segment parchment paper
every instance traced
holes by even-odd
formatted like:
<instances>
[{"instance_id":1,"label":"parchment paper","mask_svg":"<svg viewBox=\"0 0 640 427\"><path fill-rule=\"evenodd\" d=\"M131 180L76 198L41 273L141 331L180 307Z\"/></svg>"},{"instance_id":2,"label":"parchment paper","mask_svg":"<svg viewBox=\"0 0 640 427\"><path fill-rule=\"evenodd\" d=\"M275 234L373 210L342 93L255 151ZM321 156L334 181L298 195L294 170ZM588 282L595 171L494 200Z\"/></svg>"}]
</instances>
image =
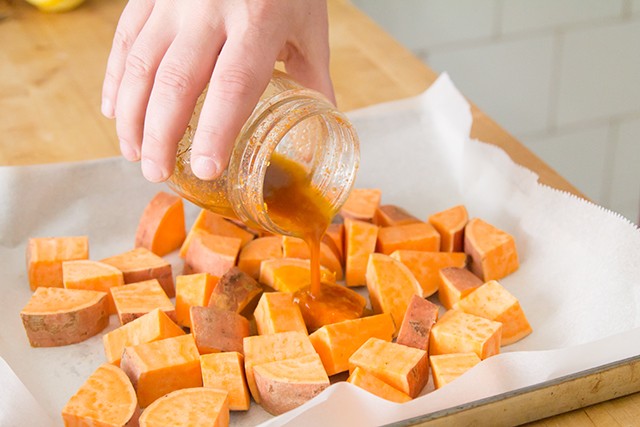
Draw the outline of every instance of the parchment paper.
<instances>
[{"instance_id":1,"label":"parchment paper","mask_svg":"<svg viewBox=\"0 0 640 427\"><path fill-rule=\"evenodd\" d=\"M384 202L402 205L420 218L457 204L465 204L472 217L480 217L514 235L521 260L520 269L500 282L519 299L535 332L525 339L503 349L503 354L485 360L455 382L403 405L387 402L345 383L335 384L312 401L275 419L254 405L248 413L232 414L232 424L241 425L351 426L378 425L420 415L535 384L640 354L640 232L631 222L594 204L538 184L536 174L513 163L501 149L469 138L471 119L469 106L445 74L426 93L414 98L372 107L349 114L361 138L362 159L357 186L381 188ZM31 295L26 277L24 252L27 238L38 236L89 235L91 258L97 260L132 248L135 229L143 208L156 192L166 187L145 182L137 166L116 158L97 161L39 166L0 168L0 257L3 275L0 286L4 306L0 313L0 356L7 364L0 362L0 426L46 425L48 417L53 425L61 425L60 411L68 399L104 359L100 336L72 346L40 349L30 348L18 314ZM189 226L198 210L188 204L187 215ZM180 259L171 255L175 275L180 272ZM108 331L118 326L113 315Z\"/></svg>"}]
</instances>

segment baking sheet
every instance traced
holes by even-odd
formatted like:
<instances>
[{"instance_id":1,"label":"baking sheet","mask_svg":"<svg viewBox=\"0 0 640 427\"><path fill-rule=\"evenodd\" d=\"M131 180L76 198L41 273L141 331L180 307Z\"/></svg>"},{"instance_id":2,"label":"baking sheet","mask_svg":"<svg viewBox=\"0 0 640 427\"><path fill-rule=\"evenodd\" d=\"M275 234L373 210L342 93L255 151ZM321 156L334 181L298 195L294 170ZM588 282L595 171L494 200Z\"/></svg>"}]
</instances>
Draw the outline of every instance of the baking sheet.
<instances>
[{"instance_id":1,"label":"baking sheet","mask_svg":"<svg viewBox=\"0 0 640 427\"><path fill-rule=\"evenodd\" d=\"M347 383L335 384L312 401L275 419L256 406L247 413L233 413L233 425L282 425L327 426L380 425L432 412L545 381L640 354L640 232L632 223L618 215L583 200L538 184L536 174L513 163L500 148L468 139L471 122L470 107L445 74L428 91L418 97L372 107L349 114L361 138L362 159L357 186L382 188L383 202L402 205L421 218L463 202L472 217L480 217L515 235L521 261L520 269L500 282L519 298L535 332L527 338L503 349L504 353L484 361L455 382L403 405L383 401ZM20 405L0 405L0 426L26 425L32 414L45 414L53 425L61 425L59 413L65 402L104 359L100 336L72 346L43 349L30 349L18 315L30 296L24 257L26 240L34 236L89 235L91 259L98 259L131 249L139 216L151 197L165 186L148 183L142 178L137 165L115 158L97 161L53 165L0 168L0 248L4 277L0 282L5 308L0 311L0 355L8 365L0 364L0 402L19 401ZM198 209L188 205L186 214L191 223ZM109 330L117 327L117 319L112 316ZM179 273L179 258L170 257Z\"/></svg>"}]
</instances>

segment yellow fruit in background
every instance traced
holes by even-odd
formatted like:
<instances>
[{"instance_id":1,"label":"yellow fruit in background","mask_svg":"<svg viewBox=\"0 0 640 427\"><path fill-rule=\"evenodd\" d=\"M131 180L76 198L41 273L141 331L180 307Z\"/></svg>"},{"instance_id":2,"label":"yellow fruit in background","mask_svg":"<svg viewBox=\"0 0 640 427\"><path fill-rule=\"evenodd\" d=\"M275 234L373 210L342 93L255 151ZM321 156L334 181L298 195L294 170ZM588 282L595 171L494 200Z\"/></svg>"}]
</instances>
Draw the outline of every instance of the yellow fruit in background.
<instances>
[{"instance_id":1,"label":"yellow fruit in background","mask_svg":"<svg viewBox=\"0 0 640 427\"><path fill-rule=\"evenodd\" d=\"M46 12L63 12L71 10L77 7L86 0L25 0L29 3L35 6L40 10Z\"/></svg>"}]
</instances>

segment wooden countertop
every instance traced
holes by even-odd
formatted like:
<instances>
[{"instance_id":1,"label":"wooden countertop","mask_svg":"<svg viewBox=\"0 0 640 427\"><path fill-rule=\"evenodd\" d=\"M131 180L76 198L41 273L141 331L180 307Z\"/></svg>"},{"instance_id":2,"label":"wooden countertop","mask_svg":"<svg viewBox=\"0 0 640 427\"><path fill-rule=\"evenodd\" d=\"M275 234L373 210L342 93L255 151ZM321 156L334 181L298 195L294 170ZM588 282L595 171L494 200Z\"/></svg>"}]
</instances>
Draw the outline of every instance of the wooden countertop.
<instances>
[{"instance_id":1,"label":"wooden countertop","mask_svg":"<svg viewBox=\"0 0 640 427\"><path fill-rule=\"evenodd\" d=\"M84 160L119 155L114 123L100 115L100 92L107 57L116 24L125 0L91 0L75 11L62 14L42 14L19 0L0 0L0 136L0 165L17 165ZM438 76L346 0L330 0L332 60L332 74L339 106L343 111L419 94ZM482 112L474 107L472 136L500 146L518 163L538 173L542 182L556 188L579 194L578 190ZM631 395L535 422L531 426L578 426L633 425L640 414L640 393ZM565 404L529 415L528 420L581 407L586 403L571 399L572 388L566 388ZM609 390L586 402L596 402L636 390ZM530 398L543 402L560 389L551 387ZM518 410L527 412L527 405L513 400L506 403L520 406ZM487 406L490 415L498 416L498 407Z\"/></svg>"}]
</instances>

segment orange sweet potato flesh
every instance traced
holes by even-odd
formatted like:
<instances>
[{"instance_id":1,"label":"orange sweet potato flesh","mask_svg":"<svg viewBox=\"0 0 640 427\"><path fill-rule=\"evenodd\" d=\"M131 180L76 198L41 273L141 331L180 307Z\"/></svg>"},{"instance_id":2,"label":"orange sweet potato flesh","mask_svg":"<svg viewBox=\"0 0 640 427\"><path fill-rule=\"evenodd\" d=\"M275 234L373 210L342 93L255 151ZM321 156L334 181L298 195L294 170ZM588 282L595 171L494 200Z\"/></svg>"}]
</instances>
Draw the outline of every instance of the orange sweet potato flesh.
<instances>
[{"instance_id":1,"label":"orange sweet potato flesh","mask_svg":"<svg viewBox=\"0 0 640 427\"><path fill-rule=\"evenodd\" d=\"M261 261L275 258L283 258L282 240L282 236L269 236L258 238L246 244L241 250L239 255L237 264L238 268L246 273L256 280L259 279L260 267Z\"/></svg>"},{"instance_id":2,"label":"orange sweet potato flesh","mask_svg":"<svg viewBox=\"0 0 640 427\"><path fill-rule=\"evenodd\" d=\"M366 272L369 255L375 252L376 243L378 232L378 227L363 221L345 219L345 275L345 281L346 285L352 287L366 284Z\"/></svg>"},{"instance_id":3,"label":"orange sweet potato flesh","mask_svg":"<svg viewBox=\"0 0 640 427\"><path fill-rule=\"evenodd\" d=\"M140 218L135 237L135 247L143 247L148 249L158 255L163 256L181 247L186 236L184 209L183 203L181 197L163 192L158 192L145 208Z\"/></svg>"},{"instance_id":4,"label":"orange sweet potato flesh","mask_svg":"<svg viewBox=\"0 0 640 427\"><path fill-rule=\"evenodd\" d=\"M370 373L391 386L414 398L419 394L427 383L429 376L429 365L428 356L426 351L374 338L370 338L349 358L350 374L358 367Z\"/></svg>"},{"instance_id":5,"label":"orange sweet potato flesh","mask_svg":"<svg viewBox=\"0 0 640 427\"><path fill-rule=\"evenodd\" d=\"M322 241L331 249L332 249L342 264L344 263L344 223L333 223L328 226Z\"/></svg>"},{"instance_id":6,"label":"orange sweet potato flesh","mask_svg":"<svg viewBox=\"0 0 640 427\"><path fill-rule=\"evenodd\" d=\"M363 316L366 304L366 298L348 287L333 283L323 283L319 292L312 294L306 289L298 291L293 295L294 302L299 306L308 331L314 331L322 326L351 319L356 319Z\"/></svg>"},{"instance_id":7,"label":"orange sweet potato flesh","mask_svg":"<svg viewBox=\"0 0 640 427\"><path fill-rule=\"evenodd\" d=\"M430 224L423 222L380 228L377 239L376 251L388 255L397 250L437 251L439 251L440 245L440 236L436 230Z\"/></svg>"},{"instance_id":8,"label":"orange sweet potato flesh","mask_svg":"<svg viewBox=\"0 0 640 427\"><path fill-rule=\"evenodd\" d=\"M214 235L240 239L242 248L254 239L255 235L243 228L219 215L210 211L202 209L191 228L180 250L180 256L184 258L188 251L191 241L198 230L207 232Z\"/></svg>"},{"instance_id":9,"label":"orange sweet potato flesh","mask_svg":"<svg viewBox=\"0 0 640 427\"><path fill-rule=\"evenodd\" d=\"M138 425L139 410L135 391L127 375L119 367L106 363L99 366L64 406L61 414L65 427L88 426L115 427L132 427Z\"/></svg>"},{"instance_id":10,"label":"orange sweet potato flesh","mask_svg":"<svg viewBox=\"0 0 640 427\"><path fill-rule=\"evenodd\" d=\"M481 361L479 357L473 352L468 352L466 353L455 353L430 356L430 365L432 369L432 375L435 388L437 389L451 382L459 377Z\"/></svg>"},{"instance_id":11,"label":"orange sweet potato flesh","mask_svg":"<svg viewBox=\"0 0 640 427\"><path fill-rule=\"evenodd\" d=\"M192 335L182 335L161 340L125 348L121 361L121 368L128 376L136 390L139 406L144 409L157 399L166 394L179 389L202 386L202 381L199 354Z\"/></svg>"},{"instance_id":12,"label":"orange sweet potato flesh","mask_svg":"<svg viewBox=\"0 0 640 427\"><path fill-rule=\"evenodd\" d=\"M399 331L396 342L408 346L428 351L430 332L438 317L438 306L425 299L415 295L411 299Z\"/></svg>"},{"instance_id":13,"label":"orange sweet potato flesh","mask_svg":"<svg viewBox=\"0 0 640 427\"><path fill-rule=\"evenodd\" d=\"M421 222L418 218L409 213L404 209L398 206L389 204L387 205L383 205L378 208L373 219L373 223L381 227L386 227L416 223Z\"/></svg>"},{"instance_id":14,"label":"orange sweet potato flesh","mask_svg":"<svg viewBox=\"0 0 640 427\"><path fill-rule=\"evenodd\" d=\"M500 323L454 309L446 312L438 321L431 330L429 349L431 354L438 354L474 352L483 360L500 352L502 324Z\"/></svg>"},{"instance_id":15,"label":"orange sweet potato flesh","mask_svg":"<svg viewBox=\"0 0 640 427\"><path fill-rule=\"evenodd\" d=\"M253 369L257 388L261 397L261 404L265 410L274 415L278 415L293 409L301 405L319 394L330 385L329 379L317 354L313 353L300 357L275 361L254 366Z\"/></svg>"},{"instance_id":16,"label":"orange sweet potato flesh","mask_svg":"<svg viewBox=\"0 0 640 427\"><path fill-rule=\"evenodd\" d=\"M36 347L47 347L67 345L83 341L101 332L109 324L109 312L107 294L103 292L95 291L44 287L38 287L20 313L21 319L31 346Z\"/></svg>"},{"instance_id":17,"label":"orange sweet potato flesh","mask_svg":"<svg viewBox=\"0 0 640 427\"><path fill-rule=\"evenodd\" d=\"M468 221L468 214L464 205L459 205L434 214L429 217L429 223L437 230L441 237L441 244L440 251L445 252L459 252L463 251L464 233L464 229Z\"/></svg>"},{"instance_id":18,"label":"orange sweet potato flesh","mask_svg":"<svg viewBox=\"0 0 640 427\"><path fill-rule=\"evenodd\" d=\"M478 218L474 218L468 222L465 228L464 247L464 251L470 255L471 261L469 267L472 272L478 276L485 282L492 280L498 280L510 274L518 269L519 265L518 255L514 238L509 234Z\"/></svg>"},{"instance_id":19,"label":"orange sweet potato flesh","mask_svg":"<svg viewBox=\"0 0 640 427\"><path fill-rule=\"evenodd\" d=\"M381 199L381 191L378 189L370 189L354 188L342 207L340 213L345 219L348 218L371 222L380 203Z\"/></svg>"},{"instance_id":20,"label":"orange sweet potato flesh","mask_svg":"<svg viewBox=\"0 0 640 427\"><path fill-rule=\"evenodd\" d=\"M75 260L62 262L63 279L64 287L68 289L80 289L100 291L107 293L107 297L109 306L109 314L115 314L116 310L110 290L112 287L124 285L124 277L121 271L110 265L96 261L86 260Z\"/></svg>"},{"instance_id":21,"label":"orange sweet potato flesh","mask_svg":"<svg viewBox=\"0 0 640 427\"><path fill-rule=\"evenodd\" d=\"M356 367L346 381L377 396L390 401L398 403L403 403L412 400L410 396L398 390L379 379L374 375L358 367Z\"/></svg>"},{"instance_id":22,"label":"orange sweet potato flesh","mask_svg":"<svg viewBox=\"0 0 640 427\"><path fill-rule=\"evenodd\" d=\"M111 265L120 270L123 274L125 284L134 283L153 279L157 279L165 293L170 298L175 297L175 292L171 264L159 256L145 248L135 248L135 249L101 260L101 262Z\"/></svg>"},{"instance_id":23,"label":"orange sweet potato flesh","mask_svg":"<svg viewBox=\"0 0 640 427\"><path fill-rule=\"evenodd\" d=\"M228 270L235 266L242 242L239 238L214 235L201 229L194 232L188 251L185 256L185 261L183 274L189 274L205 272L221 278Z\"/></svg>"},{"instance_id":24,"label":"orange sweet potato flesh","mask_svg":"<svg viewBox=\"0 0 640 427\"><path fill-rule=\"evenodd\" d=\"M310 252L309 247L305 241L299 238L288 236L284 236L282 241L283 245L283 256L287 258L310 259ZM321 241L320 250L320 264L326 267L331 271L335 273L336 280L343 280L343 268L340 260L333 250L328 245Z\"/></svg>"},{"instance_id":25,"label":"orange sweet potato flesh","mask_svg":"<svg viewBox=\"0 0 640 427\"><path fill-rule=\"evenodd\" d=\"M250 276L236 267L233 267L222 276L213 290L208 301L208 306L243 314L246 312L252 312L256 304L259 297L263 293L263 288Z\"/></svg>"},{"instance_id":26,"label":"orange sweet potato flesh","mask_svg":"<svg viewBox=\"0 0 640 427\"><path fill-rule=\"evenodd\" d=\"M26 257L28 276L31 290L34 290L38 287L63 287L62 262L73 260L88 259L89 251L88 238L85 236L71 237L31 238L28 242L26 252Z\"/></svg>"},{"instance_id":27,"label":"orange sweet potato flesh","mask_svg":"<svg viewBox=\"0 0 640 427\"><path fill-rule=\"evenodd\" d=\"M244 358L242 354L237 352L224 352L200 355L203 383L204 387L228 391L229 400L229 409L233 411L244 411L249 410L251 401L249 392L246 382L244 372Z\"/></svg>"},{"instance_id":28,"label":"orange sweet potato flesh","mask_svg":"<svg viewBox=\"0 0 640 427\"><path fill-rule=\"evenodd\" d=\"M111 288L112 294L120 322L123 325L134 320L155 309L159 309L163 311L174 321L176 320L174 306L163 290L159 283L156 279L152 279L141 282L133 283L122 286Z\"/></svg>"},{"instance_id":29,"label":"orange sweet potato flesh","mask_svg":"<svg viewBox=\"0 0 640 427\"><path fill-rule=\"evenodd\" d=\"M192 329L191 330L200 354L233 351L243 353L243 339L250 335L250 330L249 321L244 317L232 311L222 310L212 307L201 307L195 306L190 308Z\"/></svg>"},{"instance_id":30,"label":"orange sweet potato flesh","mask_svg":"<svg viewBox=\"0 0 640 427\"><path fill-rule=\"evenodd\" d=\"M291 293L273 292L268 293L263 293L254 312L254 316L258 333L262 335L266 334L290 331L299 331L307 334L307 329L299 307L293 300L293 296Z\"/></svg>"},{"instance_id":31,"label":"orange sweet potato flesh","mask_svg":"<svg viewBox=\"0 0 640 427\"><path fill-rule=\"evenodd\" d=\"M440 270L439 275L440 280L438 290L438 298L440 302L446 309L450 309L461 299L483 284L482 280L465 268L453 267L448 267Z\"/></svg>"},{"instance_id":32,"label":"orange sweet potato flesh","mask_svg":"<svg viewBox=\"0 0 640 427\"><path fill-rule=\"evenodd\" d=\"M156 341L185 334L183 330L160 309L155 309L150 312L130 322L103 335L103 344L107 361L113 364L119 365L121 357L125 347Z\"/></svg>"},{"instance_id":33,"label":"orange sweet potato flesh","mask_svg":"<svg viewBox=\"0 0 640 427\"><path fill-rule=\"evenodd\" d=\"M190 275L181 275L176 277L176 303L175 307L177 323L181 326L191 328L190 315L190 307L195 306L207 306L212 292L220 279L207 273L198 273Z\"/></svg>"},{"instance_id":34,"label":"orange sweet potato flesh","mask_svg":"<svg viewBox=\"0 0 640 427\"><path fill-rule=\"evenodd\" d=\"M439 273L440 269L448 267L464 267L467 262L467 255L462 252L433 252L410 250L397 250L391 254L391 257L405 264L421 285L425 297L431 296L438 291L440 282Z\"/></svg>"},{"instance_id":35,"label":"orange sweet potato flesh","mask_svg":"<svg viewBox=\"0 0 640 427\"><path fill-rule=\"evenodd\" d=\"M287 258L265 260L261 264L259 282L279 292L295 292L310 285L311 272L310 271L310 260L306 259ZM321 266L321 283L335 283L335 274L325 267Z\"/></svg>"},{"instance_id":36,"label":"orange sweet potato flesh","mask_svg":"<svg viewBox=\"0 0 640 427\"><path fill-rule=\"evenodd\" d=\"M140 418L140 427L153 427L162 426L181 427L204 426L226 427L229 423L229 403L227 393L221 390L199 387L176 390L160 398L147 407Z\"/></svg>"}]
</instances>

